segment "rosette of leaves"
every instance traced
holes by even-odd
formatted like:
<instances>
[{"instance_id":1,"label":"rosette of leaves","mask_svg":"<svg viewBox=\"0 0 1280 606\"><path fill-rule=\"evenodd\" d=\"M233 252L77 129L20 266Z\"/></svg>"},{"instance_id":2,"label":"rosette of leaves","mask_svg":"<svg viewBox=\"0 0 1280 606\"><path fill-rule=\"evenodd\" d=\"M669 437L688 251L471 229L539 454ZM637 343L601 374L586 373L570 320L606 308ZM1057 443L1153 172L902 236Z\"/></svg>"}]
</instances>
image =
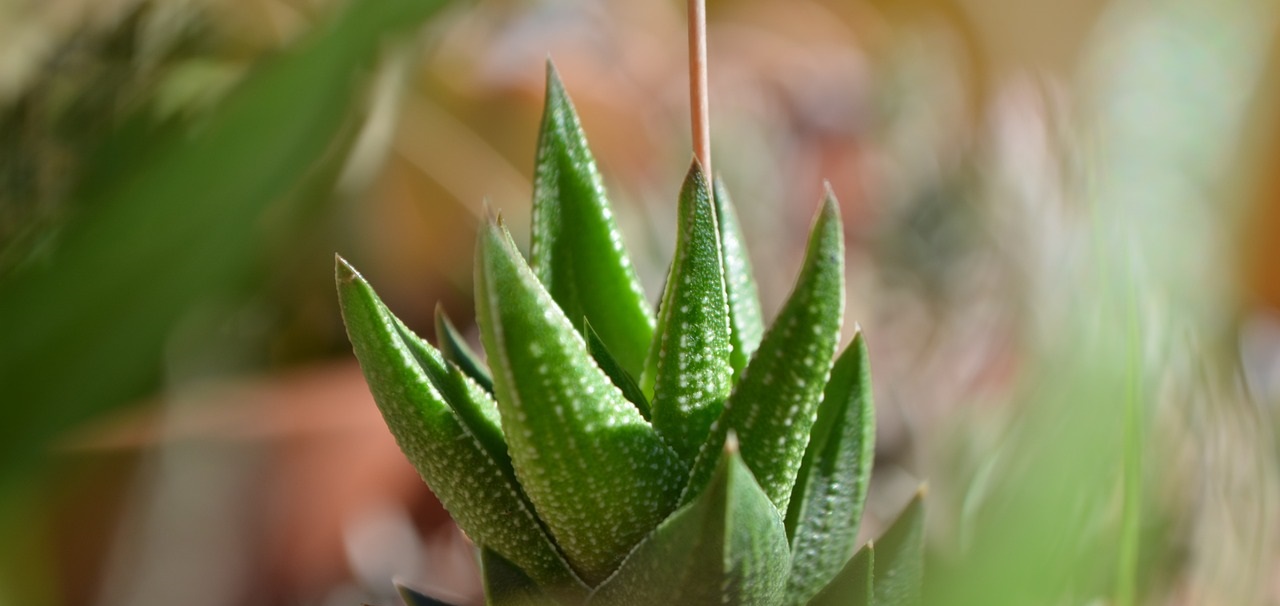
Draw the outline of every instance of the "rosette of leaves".
<instances>
[{"instance_id":1,"label":"rosette of leaves","mask_svg":"<svg viewBox=\"0 0 1280 606\"><path fill-rule=\"evenodd\" d=\"M875 546L854 549L873 459L874 419L866 349L861 334L837 357L844 304L843 235L838 205L829 191L817 212L800 276L773 325L766 331L733 205L721 184L711 185L696 160L680 190L677 247L659 307L653 311L636 279L575 111L551 66L536 164L531 257L526 263L500 220L487 222L478 241L475 271L477 314L487 364L474 353L442 313L437 314L438 345L433 347L406 328L351 266L338 258L337 283L346 327L376 402L401 448L479 551L488 604L692 605L913 604L920 595L922 508L918 496ZM419 604L442 603L402 588L406 601Z\"/></svg>"}]
</instances>

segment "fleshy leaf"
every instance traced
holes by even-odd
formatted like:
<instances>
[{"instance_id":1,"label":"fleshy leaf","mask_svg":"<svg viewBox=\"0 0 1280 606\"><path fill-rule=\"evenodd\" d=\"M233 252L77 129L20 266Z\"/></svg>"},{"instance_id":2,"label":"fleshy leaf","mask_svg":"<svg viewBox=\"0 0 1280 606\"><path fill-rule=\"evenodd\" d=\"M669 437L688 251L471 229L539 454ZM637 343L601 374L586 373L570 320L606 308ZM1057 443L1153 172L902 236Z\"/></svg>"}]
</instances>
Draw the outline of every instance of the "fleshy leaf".
<instances>
[{"instance_id":1,"label":"fleshy leaf","mask_svg":"<svg viewBox=\"0 0 1280 606\"><path fill-rule=\"evenodd\" d=\"M730 360L735 376L741 373L759 345L764 329L757 287L736 212L726 187L720 178L716 178L714 184L714 200L720 237L721 256L724 267L724 277L730 320L732 350Z\"/></svg>"},{"instance_id":2,"label":"fleshy leaf","mask_svg":"<svg viewBox=\"0 0 1280 606\"><path fill-rule=\"evenodd\" d=\"M504 554L545 585L571 585L578 582L542 528L513 477L462 420L420 363L421 353L431 358L429 347L416 339L407 343L396 319L390 314L367 283L341 258L337 259L336 275L340 302L347 331L377 405L402 450L466 534L476 543L488 546ZM484 394L472 383L471 395ZM484 414L475 416L483 423Z\"/></svg>"},{"instance_id":3,"label":"fleshy leaf","mask_svg":"<svg viewBox=\"0 0 1280 606\"><path fill-rule=\"evenodd\" d=\"M600 177L575 111L553 65L548 60L545 103L534 176L531 265L535 274L569 318L587 318L622 366L635 377L640 374L654 329L653 315L622 242Z\"/></svg>"},{"instance_id":4,"label":"fleshy leaf","mask_svg":"<svg viewBox=\"0 0 1280 606\"><path fill-rule=\"evenodd\" d=\"M696 159L682 187L679 202L679 228L675 256L664 292L656 335L642 378L642 389L653 394L651 410L654 427L690 467L709 434L711 426L721 412L732 385L728 316L718 230L708 183Z\"/></svg>"},{"instance_id":5,"label":"fleshy leaf","mask_svg":"<svg viewBox=\"0 0 1280 606\"><path fill-rule=\"evenodd\" d=\"M877 606L914 606L920 603L922 594L924 549L924 515L923 500L925 492L923 486L891 526L875 543L876 559L874 574L874 594L873 603Z\"/></svg>"},{"instance_id":6,"label":"fleshy leaf","mask_svg":"<svg viewBox=\"0 0 1280 606\"><path fill-rule=\"evenodd\" d=\"M469 432L474 436L509 477L514 478L505 439L501 431L499 413L491 395L463 373L457 366L447 363L441 353L410 330L383 306L382 310L391 320L401 340L430 381Z\"/></svg>"},{"instance_id":7,"label":"fleshy leaf","mask_svg":"<svg viewBox=\"0 0 1280 606\"><path fill-rule=\"evenodd\" d=\"M479 324L495 380L495 390L512 460L520 483L573 567L590 583L600 582L617 567L625 553L673 510L685 475L676 455L592 359L585 342L496 224L489 224L480 237L475 281Z\"/></svg>"},{"instance_id":8,"label":"fleshy leaf","mask_svg":"<svg viewBox=\"0 0 1280 606\"><path fill-rule=\"evenodd\" d=\"M873 585L875 564L875 551L872 543L868 543L850 558L830 583L808 602L808 606L868 606L873 603L874 589Z\"/></svg>"},{"instance_id":9,"label":"fleshy leaf","mask_svg":"<svg viewBox=\"0 0 1280 606\"><path fill-rule=\"evenodd\" d=\"M582 333L587 342L589 350L593 358L614 384L637 409L646 420L650 419L649 403L640 388L632 377L614 358L589 322L584 319L584 324Z\"/></svg>"},{"instance_id":10,"label":"fleshy leaf","mask_svg":"<svg viewBox=\"0 0 1280 606\"><path fill-rule=\"evenodd\" d=\"M617 573L597 589L588 604L604 606L691 605L749 604L765 606L780 603L787 569L788 549L782 519L740 458L730 442L708 486L694 501L666 520L630 554Z\"/></svg>"},{"instance_id":11,"label":"fleshy leaf","mask_svg":"<svg viewBox=\"0 0 1280 606\"><path fill-rule=\"evenodd\" d=\"M843 239L838 204L829 190L812 229L803 268L793 291L744 372L696 460L681 500L682 504L694 497L709 478L728 430L738 432L743 459L779 511L786 511L829 371L841 327L844 303L843 272Z\"/></svg>"},{"instance_id":12,"label":"fleshy leaf","mask_svg":"<svg viewBox=\"0 0 1280 606\"><path fill-rule=\"evenodd\" d=\"M552 598L519 568L492 550L481 548L480 559L483 577L486 606L557 606L562 603ZM580 603L584 595L579 592L564 596L569 603Z\"/></svg>"},{"instance_id":13,"label":"fleshy leaf","mask_svg":"<svg viewBox=\"0 0 1280 606\"><path fill-rule=\"evenodd\" d=\"M492 394L493 390L491 375L487 367L470 347L448 317L442 306L436 305L435 324L440 351L444 358L458 367L488 393Z\"/></svg>"},{"instance_id":14,"label":"fleshy leaf","mask_svg":"<svg viewBox=\"0 0 1280 606\"><path fill-rule=\"evenodd\" d=\"M825 391L793 491L786 523L792 546L792 567L788 585L788 595L803 599L813 596L837 574L855 550L857 533L865 502L874 455L875 424L867 352L861 332L835 363Z\"/></svg>"}]
</instances>

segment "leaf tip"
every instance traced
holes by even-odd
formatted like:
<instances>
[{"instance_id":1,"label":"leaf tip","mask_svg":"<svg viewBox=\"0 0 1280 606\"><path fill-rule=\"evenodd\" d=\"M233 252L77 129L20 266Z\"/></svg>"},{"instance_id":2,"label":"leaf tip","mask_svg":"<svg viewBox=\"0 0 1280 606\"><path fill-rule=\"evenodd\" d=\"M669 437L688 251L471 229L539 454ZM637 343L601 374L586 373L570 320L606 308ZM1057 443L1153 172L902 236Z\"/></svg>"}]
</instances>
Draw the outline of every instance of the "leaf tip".
<instances>
[{"instance_id":1,"label":"leaf tip","mask_svg":"<svg viewBox=\"0 0 1280 606\"><path fill-rule=\"evenodd\" d=\"M363 280L358 271L344 258L339 254L335 252L335 275L336 281L340 284L345 284L360 280Z\"/></svg>"},{"instance_id":2,"label":"leaf tip","mask_svg":"<svg viewBox=\"0 0 1280 606\"><path fill-rule=\"evenodd\" d=\"M737 455L740 449L739 443L739 439L736 432L732 430L729 430L725 439L723 450L723 454L730 456Z\"/></svg>"},{"instance_id":3,"label":"leaf tip","mask_svg":"<svg viewBox=\"0 0 1280 606\"><path fill-rule=\"evenodd\" d=\"M546 57L546 104L543 106L549 110L552 108L552 100L559 102L567 96L562 79L556 66L549 52Z\"/></svg>"},{"instance_id":4,"label":"leaf tip","mask_svg":"<svg viewBox=\"0 0 1280 606\"><path fill-rule=\"evenodd\" d=\"M444 308L442 302L437 301L434 310L434 323L438 342L442 344L446 339L446 335L451 331L456 331Z\"/></svg>"},{"instance_id":5,"label":"leaf tip","mask_svg":"<svg viewBox=\"0 0 1280 606\"><path fill-rule=\"evenodd\" d=\"M710 178L700 160L696 155L693 155L690 168L686 177L686 186L692 185L704 191L709 191L711 186L710 183Z\"/></svg>"},{"instance_id":6,"label":"leaf tip","mask_svg":"<svg viewBox=\"0 0 1280 606\"><path fill-rule=\"evenodd\" d=\"M829 181L824 181L824 192L821 211L822 216L838 220L840 215L840 205L833 189Z\"/></svg>"},{"instance_id":7,"label":"leaf tip","mask_svg":"<svg viewBox=\"0 0 1280 606\"><path fill-rule=\"evenodd\" d=\"M502 223L502 218L501 211L495 208L491 200L487 196L482 199L483 215L484 219L488 222Z\"/></svg>"}]
</instances>

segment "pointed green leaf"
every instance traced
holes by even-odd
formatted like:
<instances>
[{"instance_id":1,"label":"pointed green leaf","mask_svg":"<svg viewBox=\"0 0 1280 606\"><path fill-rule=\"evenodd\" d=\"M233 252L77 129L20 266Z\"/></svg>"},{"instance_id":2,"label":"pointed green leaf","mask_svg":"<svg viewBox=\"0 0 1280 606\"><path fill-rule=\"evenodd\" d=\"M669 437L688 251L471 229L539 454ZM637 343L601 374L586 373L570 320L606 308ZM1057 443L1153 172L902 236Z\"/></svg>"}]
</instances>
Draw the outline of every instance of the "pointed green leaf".
<instances>
[{"instance_id":1,"label":"pointed green leaf","mask_svg":"<svg viewBox=\"0 0 1280 606\"><path fill-rule=\"evenodd\" d=\"M682 187L679 203L680 224L675 255L661 305L659 323L642 378L642 389L652 393L652 424L690 467L708 437L711 426L720 413L731 388L729 324L718 230L708 183L696 159Z\"/></svg>"},{"instance_id":2,"label":"pointed green leaf","mask_svg":"<svg viewBox=\"0 0 1280 606\"><path fill-rule=\"evenodd\" d=\"M439 388L432 382L439 369L428 372L420 362L431 359L434 352L417 338L407 341L397 322L365 281L340 257L336 269L337 286L347 331L376 402L397 443L464 532L476 543L492 547L517 563L532 576L547 585L570 584L577 582L542 528L514 478L454 410L453 402L465 407L459 400L447 402L445 393L458 398L457 383ZM479 413L467 420L483 425L487 417L479 404L471 406ZM480 397L484 393L471 382L466 395Z\"/></svg>"},{"instance_id":3,"label":"pointed green leaf","mask_svg":"<svg viewBox=\"0 0 1280 606\"><path fill-rule=\"evenodd\" d=\"M808 606L868 606L872 604L874 592L873 581L875 554L873 544L869 543L851 557L830 583L808 602ZM794 603L805 603L800 600Z\"/></svg>"},{"instance_id":4,"label":"pointed green leaf","mask_svg":"<svg viewBox=\"0 0 1280 606\"><path fill-rule=\"evenodd\" d=\"M594 606L701 605L744 604L765 606L780 603L787 569L788 548L781 518L731 445L724 453L707 489L696 499L666 520L630 554L617 573L595 591L589 603Z\"/></svg>"},{"instance_id":5,"label":"pointed green leaf","mask_svg":"<svg viewBox=\"0 0 1280 606\"><path fill-rule=\"evenodd\" d=\"M482 548L480 555L486 606L557 606L563 603L580 603L586 595L580 591L574 591L562 596L565 601L559 601L551 597L520 569L509 561L490 549Z\"/></svg>"},{"instance_id":6,"label":"pointed green leaf","mask_svg":"<svg viewBox=\"0 0 1280 606\"><path fill-rule=\"evenodd\" d=\"M732 352L730 360L735 376L740 375L757 348L764 332L764 327L757 289L737 214L726 187L720 178L716 178L714 185L714 199L720 236L721 256L724 267L725 287L730 315Z\"/></svg>"},{"instance_id":7,"label":"pointed green leaf","mask_svg":"<svg viewBox=\"0 0 1280 606\"><path fill-rule=\"evenodd\" d=\"M586 340L592 357L613 383L637 409L646 420L650 420L649 404L643 393L629 373L618 364L590 323L584 318L584 324L582 332Z\"/></svg>"},{"instance_id":8,"label":"pointed green leaf","mask_svg":"<svg viewBox=\"0 0 1280 606\"><path fill-rule=\"evenodd\" d=\"M786 522L792 546L792 567L788 584L788 595L806 599L815 594L839 572L854 551L873 463L875 429L867 351L860 331L835 364L825 391L793 491Z\"/></svg>"},{"instance_id":9,"label":"pointed green leaf","mask_svg":"<svg viewBox=\"0 0 1280 606\"><path fill-rule=\"evenodd\" d=\"M478 317L485 349L489 354L503 426L517 475L538 513L575 569L589 582L600 582L617 567L623 555L674 509L684 474L677 457L592 359L585 342L496 224L490 224L480 237L475 280Z\"/></svg>"},{"instance_id":10,"label":"pointed green leaf","mask_svg":"<svg viewBox=\"0 0 1280 606\"><path fill-rule=\"evenodd\" d=\"M874 594L873 605L878 606L915 606L921 602L923 578L924 554L924 513L923 500L925 491L922 487L891 526L875 543L876 559L874 574Z\"/></svg>"},{"instance_id":11,"label":"pointed green leaf","mask_svg":"<svg viewBox=\"0 0 1280 606\"><path fill-rule=\"evenodd\" d=\"M843 273L843 239L838 204L829 190L812 229L803 268L793 291L744 372L696 460L680 502L684 503L698 494L713 469L727 431L736 431L741 441L742 458L780 511L786 511L805 451L821 395L829 373L842 322L844 302Z\"/></svg>"},{"instance_id":12,"label":"pointed green leaf","mask_svg":"<svg viewBox=\"0 0 1280 606\"><path fill-rule=\"evenodd\" d=\"M470 347L448 317L442 306L437 305L435 316L436 331L441 353L445 359L457 366L468 376L487 392L492 394L493 390L491 375L487 367Z\"/></svg>"},{"instance_id":13,"label":"pointed green leaf","mask_svg":"<svg viewBox=\"0 0 1280 606\"><path fill-rule=\"evenodd\" d=\"M470 433L474 436L509 477L514 477L505 439L501 432L500 419L496 404L490 395L454 365L447 363L441 353L410 330L383 306L382 312L390 318L402 342L437 391Z\"/></svg>"},{"instance_id":14,"label":"pointed green leaf","mask_svg":"<svg viewBox=\"0 0 1280 606\"><path fill-rule=\"evenodd\" d=\"M587 317L615 357L629 373L639 376L653 332L654 318L626 251L606 196L603 183L572 104L553 65L548 60L545 104L535 168L531 264L535 274L569 318Z\"/></svg>"}]
</instances>

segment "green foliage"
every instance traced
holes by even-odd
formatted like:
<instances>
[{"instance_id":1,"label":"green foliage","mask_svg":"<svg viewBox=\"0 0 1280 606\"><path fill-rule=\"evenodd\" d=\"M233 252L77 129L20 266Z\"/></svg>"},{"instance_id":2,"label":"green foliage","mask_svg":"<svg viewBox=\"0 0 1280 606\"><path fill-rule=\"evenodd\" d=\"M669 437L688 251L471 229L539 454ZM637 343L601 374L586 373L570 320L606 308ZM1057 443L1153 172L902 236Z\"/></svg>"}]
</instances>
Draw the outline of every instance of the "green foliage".
<instances>
[{"instance_id":1,"label":"green foliage","mask_svg":"<svg viewBox=\"0 0 1280 606\"><path fill-rule=\"evenodd\" d=\"M339 260L337 281L349 335L379 407L406 454L479 548L489 605L591 604L600 606L655 604L916 604L920 597L922 505L918 497L875 548L853 554L874 453L874 417L866 346L860 333L833 367L844 307L843 237L838 205L829 191L814 223L804 264L792 294L767 333L729 196L721 183L713 188L695 161L680 193L678 243L657 321L637 285L576 117L553 69L549 68L547 103L538 155L532 262L527 264L501 223L490 222L480 235L476 260L477 319L490 368L469 351L441 313L437 318L442 354L404 329L349 266ZM492 376L492 399L483 384Z\"/></svg>"},{"instance_id":2,"label":"green foliage","mask_svg":"<svg viewBox=\"0 0 1280 606\"><path fill-rule=\"evenodd\" d=\"M43 444L61 431L143 394L157 379L162 349L176 322L195 305L232 288L246 273L264 242L257 236L267 210L292 194L332 152L349 125L361 82L387 34L413 27L442 6L443 0L393 0L349 3L349 8L280 56L254 69L204 120L197 131L169 131L140 151L115 149L99 176L73 193L75 211L59 232L50 256L0 277L0 330L5 336L0 352L0 383L11 406L0 406L0 485L37 456ZM301 214L297 207L283 212Z\"/></svg>"}]
</instances>

